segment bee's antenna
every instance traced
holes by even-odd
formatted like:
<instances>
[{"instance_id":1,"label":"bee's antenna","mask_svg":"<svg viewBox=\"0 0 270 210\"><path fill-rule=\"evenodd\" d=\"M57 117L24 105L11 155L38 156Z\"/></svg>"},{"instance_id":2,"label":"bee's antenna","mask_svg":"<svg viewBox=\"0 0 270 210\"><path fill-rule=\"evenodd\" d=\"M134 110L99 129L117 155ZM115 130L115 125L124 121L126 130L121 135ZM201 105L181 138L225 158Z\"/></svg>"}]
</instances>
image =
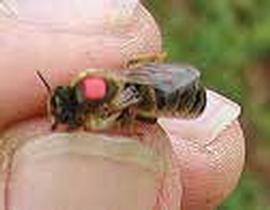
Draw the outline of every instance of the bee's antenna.
<instances>
[{"instance_id":1,"label":"bee's antenna","mask_svg":"<svg viewBox=\"0 0 270 210\"><path fill-rule=\"evenodd\" d=\"M52 89L48 82L46 80L43 76L40 71L37 70L36 73L39 78L47 90L50 95L51 95L52 91Z\"/></svg>"}]
</instances>

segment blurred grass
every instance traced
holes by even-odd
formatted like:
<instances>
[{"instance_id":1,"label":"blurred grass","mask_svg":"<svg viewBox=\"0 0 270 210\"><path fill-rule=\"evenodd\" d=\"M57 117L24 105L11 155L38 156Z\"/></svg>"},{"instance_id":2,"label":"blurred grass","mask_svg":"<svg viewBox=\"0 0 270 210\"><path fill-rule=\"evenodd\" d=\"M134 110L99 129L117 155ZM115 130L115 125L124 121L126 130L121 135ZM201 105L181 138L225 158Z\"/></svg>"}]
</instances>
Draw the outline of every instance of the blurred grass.
<instances>
[{"instance_id":1,"label":"blurred grass","mask_svg":"<svg viewBox=\"0 0 270 210\"><path fill-rule=\"evenodd\" d=\"M256 167L261 164L259 158L256 157L256 153L260 153L260 147L264 147L270 155L270 93L269 88L270 74L264 73L270 70L270 0L210 0L206 1L202 0L145 0L146 5L152 13L160 25L163 34L164 42L164 47L169 54L169 60L180 62L189 63L202 70L203 80L207 87L225 95L243 106L243 116L244 120L251 124L254 134L246 136L248 143L248 157L247 169L244 174L239 185L235 191L218 210L270 210L270 203L265 201L269 200L270 194L265 185L270 180L261 178L268 176L262 172L257 171ZM269 64L268 69L261 75L258 68L266 63L265 62ZM265 91L268 97L257 100L262 91ZM258 82L254 84L250 83L255 77L259 78Z\"/></svg>"},{"instance_id":2,"label":"blurred grass","mask_svg":"<svg viewBox=\"0 0 270 210\"><path fill-rule=\"evenodd\" d=\"M267 197L264 195L267 193L262 184L258 182L258 177L257 177L253 175L249 172L244 174L240 182L238 187L234 193L228 198L222 206L217 209L220 210L270 210L269 201L267 204Z\"/></svg>"}]
</instances>

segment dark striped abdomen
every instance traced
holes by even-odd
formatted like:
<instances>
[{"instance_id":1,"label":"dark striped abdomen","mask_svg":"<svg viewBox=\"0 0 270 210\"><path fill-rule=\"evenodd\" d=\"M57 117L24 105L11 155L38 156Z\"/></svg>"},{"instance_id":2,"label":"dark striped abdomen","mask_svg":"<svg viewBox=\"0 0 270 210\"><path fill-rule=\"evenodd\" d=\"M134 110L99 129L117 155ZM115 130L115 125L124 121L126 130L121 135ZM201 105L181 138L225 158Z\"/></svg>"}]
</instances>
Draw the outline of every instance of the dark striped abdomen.
<instances>
[{"instance_id":1,"label":"dark striped abdomen","mask_svg":"<svg viewBox=\"0 0 270 210\"><path fill-rule=\"evenodd\" d=\"M182 87L170 93L166 93L159 90L155 90L156 99L157 107L157 116L170 117L193 118L198 117L203 111L206 105L206 93L205 88L198 82L200 81L195 81L195 82L186 87Z\"/></svg>"}]
</instances>

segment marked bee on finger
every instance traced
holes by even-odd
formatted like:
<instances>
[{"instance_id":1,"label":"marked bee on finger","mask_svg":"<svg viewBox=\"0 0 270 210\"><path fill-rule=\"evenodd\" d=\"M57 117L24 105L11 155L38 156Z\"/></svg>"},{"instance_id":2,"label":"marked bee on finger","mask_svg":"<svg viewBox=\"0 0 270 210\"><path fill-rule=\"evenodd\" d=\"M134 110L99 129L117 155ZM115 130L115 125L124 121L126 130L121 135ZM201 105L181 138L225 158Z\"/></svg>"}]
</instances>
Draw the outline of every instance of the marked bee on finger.
<instances>
[{"instance_id":1,"label":"marked bee on finger","mask_svg":"<svg viewBox=\"0 0 270 210\"><path fill-rule=\"evenodd\" d=\"M115 71L100 69L90 69L82 72L67 86L58 86L53 91L40 72L36 73L47 88L50 95L49 105L48 109L53 119L52 130L56 129L58 124L64 124L70 129L82 127L86 130L105 130L117 125L125 126L134 122L141 121L145 123L155 123L159 117L177 117L186 119L198 117L204 110L206 103L206 92L200 81L200 72L189 65L148 63L134 68L128 68L120 71Z\"/></svg>"}]
</instances>

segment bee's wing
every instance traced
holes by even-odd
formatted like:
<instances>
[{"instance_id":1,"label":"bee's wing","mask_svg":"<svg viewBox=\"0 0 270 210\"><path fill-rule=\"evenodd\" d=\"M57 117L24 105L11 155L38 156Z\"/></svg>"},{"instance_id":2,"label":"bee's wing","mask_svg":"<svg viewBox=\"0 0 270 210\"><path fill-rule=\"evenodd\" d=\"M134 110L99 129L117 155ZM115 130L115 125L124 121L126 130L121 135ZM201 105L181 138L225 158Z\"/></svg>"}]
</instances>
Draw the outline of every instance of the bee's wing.
<instances>
[{"instance_id":1,"label":"bee's wing","mask_svg":"<svg viewBox=\"0 0 270 210\"><path fill-rule=\"evenodd\" d=\"M131 84L144 85L153 88L155 93L157 110L156 114L157 116L170 117L193 118L199 116L204 109L206 102L205 94L205 90L200 81L200 72L194 68L188 65L174 64L148 64L138 69L132 69L126 72L126 77Z\"/></svg>"},{"instance_id":2,"label":"bee's wing","mask_svg":"<svg viewBox=\"0 0 270 210\"><path fill-rule=\"evenodd\" d=\"M184 89L200 79L200 72L196 69L188 65L174 64L147 64L142 67L137 69L133 69L125 70L124 74L127 81L134 84L149 85L165 94L169 94L174 92L178 90Z\"/></svg>"}]
</instances>

